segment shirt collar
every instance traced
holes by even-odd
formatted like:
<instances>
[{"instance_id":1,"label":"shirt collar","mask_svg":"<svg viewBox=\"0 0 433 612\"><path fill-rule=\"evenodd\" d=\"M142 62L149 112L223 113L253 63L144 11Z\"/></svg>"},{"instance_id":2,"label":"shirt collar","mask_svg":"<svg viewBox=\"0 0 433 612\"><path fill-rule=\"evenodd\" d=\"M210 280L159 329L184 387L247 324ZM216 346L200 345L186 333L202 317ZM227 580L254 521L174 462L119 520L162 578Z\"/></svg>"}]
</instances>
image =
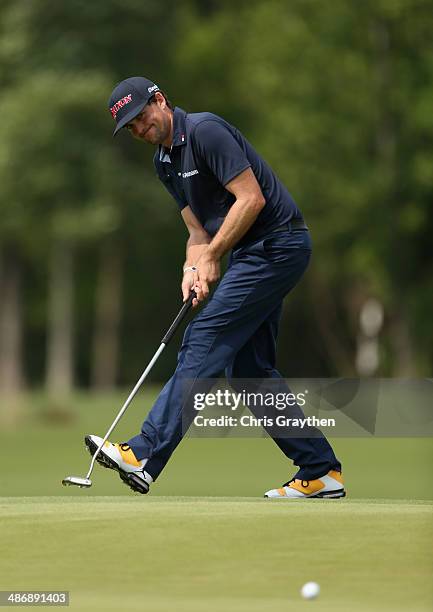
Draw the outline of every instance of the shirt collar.
<instances>
[{"instance_id":1,"label":"shirt collar","mask_svg":"<svg viewBox=\"0 0 433 612\"><path fill-rule=\"evenodd\" d=\"M173 113L173 136L172 145L169 151L162 145L159 146L159 161L164 162L171 163L170 155L172 146L180 146L186 144L187 139L186 134L186 117L187 113L179 107L175 107Z\"/></svg>"},{"instance_id":2,"label":"shirt collar","mask_svg":"<svg viewBox=\"0 0 433 612\"><path fill-rule=\"evenodd\" d=\"M172 146L178 146L186 144L187 139L186 132L186 117L187 113L179 107L175 107L173 113L173 139Z\"/></svg>"}]
</instances>

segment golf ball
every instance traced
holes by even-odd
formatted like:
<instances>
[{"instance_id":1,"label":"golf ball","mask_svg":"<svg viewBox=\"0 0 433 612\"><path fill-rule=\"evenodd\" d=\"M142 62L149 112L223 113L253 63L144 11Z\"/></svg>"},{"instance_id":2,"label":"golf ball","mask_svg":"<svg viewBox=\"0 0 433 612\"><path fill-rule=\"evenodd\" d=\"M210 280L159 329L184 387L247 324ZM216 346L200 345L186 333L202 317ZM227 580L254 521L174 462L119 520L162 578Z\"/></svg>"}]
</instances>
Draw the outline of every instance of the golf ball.
<instances>
[{"instance_id":1,"label":"golf ball","mask_svg":"<svg viewBox=\"0 0 433 612\"><path fill-rule=\"evenodd\" d=\"M301 594L304 599L314 599L319 595L320 591L320 587L318 583L314 582L308 582L303 585L303 586L301 590Z\"/></svg>"}]
</instances>

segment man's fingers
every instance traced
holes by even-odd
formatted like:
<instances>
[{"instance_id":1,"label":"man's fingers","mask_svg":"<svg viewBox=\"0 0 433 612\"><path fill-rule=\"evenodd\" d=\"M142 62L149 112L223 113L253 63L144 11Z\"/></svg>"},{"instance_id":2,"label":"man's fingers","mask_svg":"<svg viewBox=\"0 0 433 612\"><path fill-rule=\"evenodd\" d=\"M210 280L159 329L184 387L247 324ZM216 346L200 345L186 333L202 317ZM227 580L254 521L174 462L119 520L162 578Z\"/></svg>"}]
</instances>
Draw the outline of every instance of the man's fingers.
<instances>
[{"instance_id":1,"label":"man's fingers","mask_svg":"<svg viewBox=\"0 0 433 612\"><path fill-rule=\"evenodd\" d=\"M185 302L188 298L191 290L194 290L196 294L196 298L193 299L192 304L193 307L197 307L199 303L203 301L208 297L209 293L209 287L207 282L199 278L199 276L195 271L193 281L190 283L184 280L182 284L183 301Z\"/></svg>"},{"instance_id":2,"label":"man's fingers","mask_svg":"<svg viewBox=\"0 0 433 612\"><path fill-rule=\"evenodd\" d=\"M183 298L183 302L186 302L189 296L190 292L190 288L184 284L182 284L182 289L181 287Z\"/></svg>"},{"instance_id":3,"label":"man's fingers","mask_svg":"<svg viewBox=\"0 0 433 612\"><path fill-rule=\"evenodd\" d=\"M208 297L209 293L209 288L207 282L203 280L200 281L201 289L201 293L202 299L206 299Z\"/></svg>"},{"instance_id":4,"label":"man's fingers","mask_svg":"<svg viewBox=\"0 0 433 612\"><path fill-rule=\"evenodd\" d=\"M198 285L193 285L191 288L192 291L193 289L197 297L194 297L192 301L192 307L194 308L198 306L199 304L199 300L198 298L200 291L198 287Z\"/></svg>"},{"instance_id":5,"label":"man's fingers","mask_svg":"<svg viewBox=\"0 0 433 612\"><path fill-rule=\"evenodd\" d=\"M183 296L183 302L187 301L190 295L190 293L194 283L193 278L184 278L181 287L182 292Z\"/></svg>"},{"instance_id":6,"label":"man's fingers","mask_svg":"<svg viewBox=\"0 0 433 612\"><path fill-rule=\"evenodd\" d=\"M202 292L201 281L195 282L192 288L195 292L197 297L196 298L196 299L199 303L203 298Z\"/></svg>"}]
</instances>

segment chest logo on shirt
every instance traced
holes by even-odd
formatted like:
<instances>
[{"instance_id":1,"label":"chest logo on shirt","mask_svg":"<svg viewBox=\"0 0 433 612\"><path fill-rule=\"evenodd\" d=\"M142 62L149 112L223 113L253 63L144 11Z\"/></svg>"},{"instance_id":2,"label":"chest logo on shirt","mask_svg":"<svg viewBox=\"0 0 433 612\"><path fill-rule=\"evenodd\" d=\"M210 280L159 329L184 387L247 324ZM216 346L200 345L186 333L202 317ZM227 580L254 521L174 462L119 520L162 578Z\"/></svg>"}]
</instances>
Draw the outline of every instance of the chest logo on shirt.
<instances>
[{"instance_id":1,"label":"chest logo on shirt","mask_svg":"<svg viewBox=\"0 0 433 612\"><path fill-rule=\"evenodd\" d=\"M182 178L188 178L199 173L197 169L195 169L190 171L184 172L182 174Z\"/></svg>"}]
</instances>

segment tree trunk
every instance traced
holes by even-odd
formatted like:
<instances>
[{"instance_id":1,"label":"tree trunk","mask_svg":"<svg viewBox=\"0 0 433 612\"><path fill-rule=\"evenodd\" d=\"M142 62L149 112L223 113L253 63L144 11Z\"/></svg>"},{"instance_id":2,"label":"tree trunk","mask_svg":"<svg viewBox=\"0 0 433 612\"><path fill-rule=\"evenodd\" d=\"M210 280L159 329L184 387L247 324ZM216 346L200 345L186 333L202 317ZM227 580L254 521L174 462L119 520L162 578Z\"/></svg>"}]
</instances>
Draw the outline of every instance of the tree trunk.
<instances>
[{"instance_id":1,"label":"tree trunk","mask_svg":"<svg viewBox=\"0 0 433 612\"><path fill-rule=\"evenodd\" d=\"M334 370L341 376L351 377L355 374L354 357L354 353L345 341L340 332L341 327L336 307L335 298L334 294L315 272L314 267L308 271L306 283L307 281L319 336L318 341L321 341L325 347L331 361Z\"/></svg>"},{"instance_id":2,"label":"tree trunk","mask_svg":"<svg viewBox=\"0 0 433 612\"><path fill-rule=\"evenodd\" d=\"M406 318L402 309L396 308L392 314L390 328L390 340L393 351L393 361L392 359L393 369L392 376L396 378L415 378L417 375L417 369L411 336Z\"/></svg>"},{"instance_id":3,"label":"tree trunk","mask_svg":"<svg viewBox=\"0 0 433 612\"><path fill-rule=\"evenodd\" d=\"M73 250L71 245L66 242L58 242L53 245L51 253L49 284L47 351L46 387L49 394L54 397L60 397L68 395L71 391L73 386L73 298L74 294L73 279Z\"/></svg>"},{"instance_id":4,"label":"tree trunk","mask_svg":"<svg viewBox=\"0 0 433 612\"><path fill-rule=\"evenodd\" d=\"M19 392L23 389L22 337L21 270L21 264L15 249L6 249L1 253L0 270L0 392L1 396L0 407L0 419L3 425L11 425L19 419Z\"/></svg>"},{"instance_id":5,"label":"tree trunk","mask_svg":"<svg viewBox=\"0 0 433 612\"><path fill-rule=\"evenodd\" d=\"M93 343L92 378L92 384L95 389L108 390L114 388L117 378L119 339L119 330L121 314L122 296L122 254L115 242L107 242L101 248L99 262L99 268L96 295L95 328Z\"/></svg>"}]
</instances>

